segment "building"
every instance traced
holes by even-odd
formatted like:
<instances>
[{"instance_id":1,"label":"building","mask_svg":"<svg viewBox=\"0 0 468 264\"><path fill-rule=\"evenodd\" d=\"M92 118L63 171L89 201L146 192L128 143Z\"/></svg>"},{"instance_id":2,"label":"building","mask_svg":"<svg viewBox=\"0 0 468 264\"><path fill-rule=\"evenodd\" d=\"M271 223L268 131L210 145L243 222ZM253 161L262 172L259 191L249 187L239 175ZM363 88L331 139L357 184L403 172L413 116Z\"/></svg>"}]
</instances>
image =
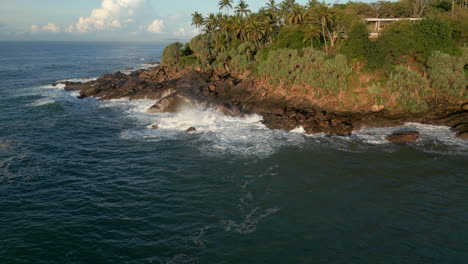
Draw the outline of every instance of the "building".
<instances>
[{"instance_id":1,"label":"building","mask_svg":"<svg viewBox=\"0 0 468 264\"><path fill-rule=\"evenodd\" d=\"M379 35L382 30L383 29L389 24L396 21L401 21L408 20L413 22L413 23L422 19L423 18L367 18L365 19L364 19L369 27L370 31L370 38L378 38Z\"/></svg>"}]
</instances>

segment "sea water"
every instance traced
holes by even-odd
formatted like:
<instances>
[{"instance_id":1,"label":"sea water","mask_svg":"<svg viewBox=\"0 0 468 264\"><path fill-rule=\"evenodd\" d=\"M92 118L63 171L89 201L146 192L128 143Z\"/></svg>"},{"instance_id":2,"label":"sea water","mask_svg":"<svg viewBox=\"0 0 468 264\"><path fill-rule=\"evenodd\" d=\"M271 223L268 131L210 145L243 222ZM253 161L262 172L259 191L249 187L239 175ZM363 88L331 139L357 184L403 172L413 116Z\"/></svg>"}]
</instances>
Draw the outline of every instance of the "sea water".
<instances>
[{"instance_id":1,"label":"sea water","mask_svg":"<svg viewBox=\"0 0 468 264\"><path fill-rule=\"evenodd\" d=\"M149 67L149 62L159 61L164 44L147 43L2 42L0 46L0 263L402 263L468 263L468 142L455 138L449 128L410 123L398 128L365 128L349 137L328 137L324 135L306 135L301 127L290 132L267 129L261 122L261 116L229 117L213 110L194 107L170 114L146 114L145 110L153 104L153 100L128 101L124 99L102 102L92 98L78 99L77 92L63 91L63 85L51 86L58 80L87 81L106 73ZM387 143L384 136L400 128L412 128L421 132L421 139L414 143L398 145ZM194 126L198 131L189 134L184 131Z\"/></svg>"}]
</instances>

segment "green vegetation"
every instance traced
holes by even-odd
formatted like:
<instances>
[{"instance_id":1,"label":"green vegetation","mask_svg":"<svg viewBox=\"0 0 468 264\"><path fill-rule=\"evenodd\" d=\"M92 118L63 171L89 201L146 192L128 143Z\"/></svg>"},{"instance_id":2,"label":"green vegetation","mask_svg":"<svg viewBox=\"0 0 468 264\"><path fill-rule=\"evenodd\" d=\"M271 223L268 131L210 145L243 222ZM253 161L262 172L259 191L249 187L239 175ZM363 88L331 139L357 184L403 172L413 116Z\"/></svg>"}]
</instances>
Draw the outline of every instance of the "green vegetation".
<instances>
[{"instance_id":1,"label":"green vegetation","mask_svg":"<svg viewBox=\"0 0 468 264\"><path fill-rule=\"evenodd\" d=\"M249 74L253 77L266 79L271 86L282 85L289 95L291 85L301 86L304 93L319 98L326 96L336 101L336 105L343 105L336 95L343 92L357 96L364 93L379 105L383 105L403 111L418 112L427 110L431 101L440 99L456 101L467 97L468 48L462 48L468 44L468 3L464 0L402 0L395 2L381 1L374 3L351 2L333 5L311 0L304 6L293 0L286 0L279 3L269 0L264 7L253 13L244 1L220 0L218 6L221 12L204 16L196 11L192 16L192 24L202 29L203 33L193 38L185 47L179 43L170 44L163 52L162 64L173 67L225 71L235 74ZM404 20L387 24L377 39L369 39L369 27L363 19L368 17L389 18L422 18L417 21ZM366 102L366 98L358 98L354 101Z\"/></svg>"},{"instance_id":2,"label":"green vegetation","mask_svg":"<svg viewBox=\"0 0 468 264\"><path fill-rule=\"evenodd\" d=\"M304 48L301 56L296 49L279 49L270 52L267 60L261 62L258 67L259 74L269 76L282 81L287 84L304 85L314 88L318 96L329 95L335 95L340 91L347 89L347 77L352 71L346 59L343 55L329 56L325 52L310 48Z\"/></svg>"},{"instance_id":3,"label":"green vegetation","mask_svg":"<svg viewBox=\"0 0 468 264\"><path fill-rule=\"evenodd\" d=\"M467 74L465 73L466 65L468 65L468 53L465 47L464 49L463 56L451 56L448 54L443 53L439 51L435 51L429 59L428 61L429 71L429 75L431 82L432 88L436 90L438 94L448 93L455 96L462 96L466 95Z\"/></svg>"},{"instance_id":4,"label":"green vegetation","mask_svg":"<svg viewBox=\"0 0 468 264\"><path fill-rule=\"evenodd\" d=\"M166 66L173 67L178 65L181 57L182 57L183 51L180 49L184 46L181 43L177 42L167 46L163 51L161 65Z\"/></svg>"}]
</instances>

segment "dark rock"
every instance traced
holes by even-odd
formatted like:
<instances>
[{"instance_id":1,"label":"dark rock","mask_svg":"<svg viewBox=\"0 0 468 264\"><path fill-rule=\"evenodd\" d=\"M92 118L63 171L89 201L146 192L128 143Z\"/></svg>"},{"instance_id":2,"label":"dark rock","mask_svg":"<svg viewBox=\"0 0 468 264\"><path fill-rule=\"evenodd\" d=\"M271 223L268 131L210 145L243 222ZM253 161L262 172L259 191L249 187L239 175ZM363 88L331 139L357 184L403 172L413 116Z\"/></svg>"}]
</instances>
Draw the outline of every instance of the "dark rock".
<instances>
[{"instance_id":1,"label":"dark rock","mask_svg":"<svg viewBox=\"0 0 468 264\"><path fill-rule=\"evenodd\" d=\"M170 95L163 98L157 102L147 110L147 113L156 113L175 112L179 111L182 106L187 105L194 105L194 103L192 99L184 95L177 93L175 93Z\"/></svg>"},{"instance_id":2,"label":"dark rock","mask_svg":"<svg viewBox=\"0 0 468 264\"><path fill-rule=\"evenodd\" d=\"M264 114L263 117L264 118L262 122L265 126L271 129L277 129L290 131L298 127L298 122L294 119L288 118L283 116L279 116L274 114Z\"/></svg>"},{"instance_id":3,"label":"dark rock","mask_svg":"<svg viewBox=\"0 0 468 264\"><path fill-rule=\"evenodd\" d=\"M322 133L324 132L322 127L319 126L316 122L312 121L310 121L303 123L302 126L308 135L309 134L315 134Z\"/></svg>"},{"instance_id":4,"label":"dark rock","mask_svg":"<svg viewBox=\"0 0 468 264\"><path fill-rule=\"evenodd\" d=\"M54 83L51 85L55 87L60 84L64 84L65 86L70 85L77 84L81 84L78 82L62 81L58 81Z\"/></svg>"},{"instance_id":5,"label":"dark rock","mask_svg":"<svg viewBox=\"0 0 468 264\"><path fill-rule=\"evenodd\" d=\"M233 116L238 116L242 114L242 113L238 106L234 105L224 104L222 105L218 105L216 108L216 110L226 115Z\"/></svg>"},{"instance_id":6,"label":"dark rock","mask_svg":"<svg viewBox=\"0 0 468 264\"><path fill-rule=\"evenodd\" d=\"M216 92L216 90L217 90L215 85L214 84L210 84L209 86L208 84L208 90L211 92Z\"/></svg>"},{"instance_id":7,"label":"dark rock","mask_svg":"<svg viewBox=\"0 0 468 264\"><path fill-rule=\"evenodd\" d=\"M464 103L461 107L462 110L464 111L468 111L468 103Z\"/></svg>"},{"instance_id":8,"label":"dark rock","mask_svg":"<svg viewBox=\"0 0 468 264\"><path fill-rule=\"evenodd\" d=\"M329 129L327 132L328 135L333 136L349 136L351 135L353 130L353 126L350 124L345 122L332 126L331 125Z\"/></svg>"},{"instance_id":9,"label":"dark rock","mask_svg":"<svg viewBox=\"0 0 468 264\"><path fill-rule=\"evenodd\" d=\"M196 128L192 127L188 128L186 131L187 133L196 132Z\"/></svg>"},{"instance_id":10,"label":"dark rock","mask_svg":"<svg viewBox=\"0 0 468 264\"><path fill-rule=\"evenodd\" d=\"M156 124L152 124L154 125L150 125L149 128L153 129L157 129L160 127Z\"/></svg>"},{"instance_id":11,"label":"dark rock","mask_svg":"<svg viewBox=\"0 0 468 264\"><path fill-rule=\"evenodd\" d=\"M399 132L397 131L388 136L387 136L386 140L387 140L393 143L416 142L419 138L420 136L420 133L416 131L401 131Z\"/></svg>"},{"instance_id":12,"label":"dark rock","mask_svg":"<svg viewBox=\"0 0 468 264\"><path fill-rule=\"evenodd\" d=\"M282 116L285 115L285 109L283 108L278 108L273 111L274 114Z\"/></svg>"},{"instance_id":13,"label":"dark rock","mask_svg":"<svg viewBox=\"0 0 468 264\"><path fill-rule=\"evenodd\" d=\"M452 131L455 132L457 137L463 139L468 139L468 123L461 123L452 127Z\"/></svg>"}]
</instances>

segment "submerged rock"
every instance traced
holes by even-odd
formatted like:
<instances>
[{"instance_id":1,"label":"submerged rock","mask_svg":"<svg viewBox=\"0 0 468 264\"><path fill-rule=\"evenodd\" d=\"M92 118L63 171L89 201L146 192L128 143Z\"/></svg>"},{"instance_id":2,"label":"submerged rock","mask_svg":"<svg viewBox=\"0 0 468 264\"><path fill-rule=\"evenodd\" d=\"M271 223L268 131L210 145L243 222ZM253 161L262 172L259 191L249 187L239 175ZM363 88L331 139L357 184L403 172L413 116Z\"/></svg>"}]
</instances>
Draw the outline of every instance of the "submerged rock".
<instances>
[{"instance_id":1,"label":"submerged rock","mask_svg":"<svg viewBox=\"0 0 468 264\"><path fill-rule=\"evenodd\" d=\"M397 132L393 132L391 135L387 136L386 140L393 143L416 142L419 138L420 136L420 133L416 131L402 131L398 132L397 130Z\"/></svg>"}]
</instances>

